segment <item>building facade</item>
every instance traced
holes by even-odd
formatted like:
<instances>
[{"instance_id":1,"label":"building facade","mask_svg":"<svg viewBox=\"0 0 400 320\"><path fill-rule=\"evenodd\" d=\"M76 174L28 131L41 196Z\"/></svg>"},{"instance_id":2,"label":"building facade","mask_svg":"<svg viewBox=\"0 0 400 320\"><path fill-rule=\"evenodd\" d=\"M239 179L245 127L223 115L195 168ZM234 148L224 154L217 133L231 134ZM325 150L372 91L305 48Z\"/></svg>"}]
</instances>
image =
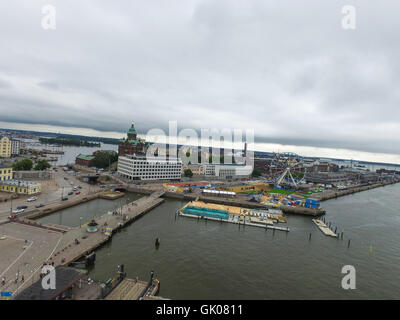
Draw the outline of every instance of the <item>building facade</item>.
<instances>
[{"instance_id":1,"label":"building facade","mask_svg":"<svg viewBox=\"0 0 400 320\"><path fill-rule=\"evenodd\" d=\"M203 165L190 165L190 164L182 167L182 174L184 174L185 170L190 169L193 174L193 175L197 176L201 175L205 175L205 166Z\"/></svg>"},{"instance_id":2,"label":"building facade","mask_svg":"<svg viewBox=\"0 0 400 320\"><path fill-rule=\"evenodd\" d=\"M227 180L246 178L250 177L253 171L253 166L245 165L221 165L205 164L205 175L209 177L215 177L216 179Z\"/></svg>"},{"instance_id":3,"label":"building facade","mask_svg":"<svg viewBox=\"0 0 400 320\"><path fill-rule=\"evenodd\" d=\"M3 181L0 181L0 191L7 192L18 193L16 194L30 195L37 194L41 192L41 184L37 183L33 183L24 181L16 180L7 180Z\"/></svg>"},{"instance_id":4,"label":"building facade","mask_svg":"<svg viewBox=\"0 0 400 320\"><path fill-rule=\"evenodd\" d=\"M10 158L11 157L12 149L12 145L11 141L8 137L4 136L0 136L0 157L6 158Z\"/></svg>"},{"instance_id":5,"label":"building facade","mask_svg":"<svg viewBox=\"0 0 400 320\"><path fill-rule=\"evenodd\" d=\"M127 137L119 141L118 155L120 156L127 155L143 155L146 153L147 145L144 139L140 139L137 137L137 133L134 126L134 123L132 122L131 126L127 133Z\"/></svg>"},{"instance_id":6,"label":"building facade","mask_svg":"<svg viewBox=\"0 0 400 320\"><path fill-rule=\"evenodd\" d=\"M18 140L12 139L11 142L11 155L14 156L18 156L20 153L20 148L21 144L20 140Z\"/></svg>"},{"instance_id":7,"label":"building facade","mask_svg":"<svg viewBox=\"0 0 400 320\"><path fill-rule=\"evenodd\" d=\"M6 166L0 164L0 181L4 181L13 179L13 171L12 167Z\"/></svg>"},{"instance_id":8,"label":"building facade","mask_svg":"<svg viewBox=\"0 0 400 320\"><path fill-rule=\"evenodd\" d=\"M118 161L118 174L125 178L132 180L177 180L181 179L182 173L182 161L178 158L170 158L163 160L156 157L149 157L130 155L119 156Z\"/></svg>"}]
</instances>

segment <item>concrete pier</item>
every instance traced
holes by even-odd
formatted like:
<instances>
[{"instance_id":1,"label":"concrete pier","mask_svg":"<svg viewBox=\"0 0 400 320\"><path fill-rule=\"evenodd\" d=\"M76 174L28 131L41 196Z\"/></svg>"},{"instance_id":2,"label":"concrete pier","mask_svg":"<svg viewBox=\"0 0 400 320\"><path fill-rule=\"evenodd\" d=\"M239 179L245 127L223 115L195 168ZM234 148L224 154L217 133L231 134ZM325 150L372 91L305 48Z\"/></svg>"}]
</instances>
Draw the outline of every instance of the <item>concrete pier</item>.
<instances>
[{"instance_id":1,"label":"concrete pier","mask_svg":"<svg viewBox=\"0 0 400 320\"><path fill-rule=\"evenodd\" d=\"M334 237L338 237L338 235L331 230L323 221L316 219L312 219L312 220L323 233L328 236Z\"/></svg>"},{"instance_id":2,"label":"concrete pier","mask_svg":"<svg viewBox=\"0 0 400 320\"><path fill-rule=\"evenodd\" d=\"M154 193L146 197L141 198L125 205L121 208L117 209L118 214L105 214L95 220L98 224L98 231L91 233L87 232L87 225L85 224L80 227L72 228L54 225L42 225L26 218L17 220L9 225L23 225L39 232L50 232L59 235L58 241L51 253L47 258L43 258L42 263L47 262L54 264L55 267L62 265L66 266L75 261L83 257L110 240L115 232L131 223L162 203L166 200L159 198L163 193ZM19 290L20 292L31 284L33 280L38 279L41 267L40 262L37 268L26 283L20 284Z\"/></svg>"},{"instance_id":3,"label":"concrete pier","mask_svg":"<svg viewBox=\"0 0 400 320\"><path fill-rule=\"evenodd\" d=\"M364 191L369 190L380 187L383 187L387 185L395 184L397 182L384 182L386 183L381 183L370 185L358 187L355 187L345 190L338 191L327 194L320 196L316 195L315 198L321 201L337 198L348 195Z\"/></svg>"}]
</instances>

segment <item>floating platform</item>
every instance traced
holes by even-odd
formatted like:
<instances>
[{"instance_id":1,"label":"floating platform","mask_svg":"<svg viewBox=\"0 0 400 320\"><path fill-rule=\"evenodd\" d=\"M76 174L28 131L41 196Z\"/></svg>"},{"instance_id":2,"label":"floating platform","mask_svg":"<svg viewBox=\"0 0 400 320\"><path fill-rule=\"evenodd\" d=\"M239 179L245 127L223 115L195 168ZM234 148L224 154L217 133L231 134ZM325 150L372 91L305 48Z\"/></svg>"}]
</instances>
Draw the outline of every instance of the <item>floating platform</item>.
<instances>
[{"instance_id":1,"label":"floating platform","mask_svg":"<svg viewBox=\"0 0 400 320\"><path fill-rule=\"evenodd\" d=\"M107 191L109 192L104 192L100 193L99 197L103 199L112 200L114 200L122 197L126 194L125 193L117 191Z\"/></svg>"},{"instance_id":2,"label":"floating platform","mask_svg":"<svg viewBox=\"0 0 400 320\"><path fill-rule=\"evenodd\" d=\"M312 219L312 220L325 235L337 238L339 236L331 230L324 222L318 219Z\"/></svg>"},{"instance_id":3,"label":"floating platform","mask_svg":"<svg viewBox=\"0 0 400 320\"><path fill-rule=\"evenodd\" d=\"M256 227L266 229L276 230L288 232L290 231L288 227L277 227L273 225L273 221L269 219L265 218L264 220L253 217L248 216L241 214L242 215L236 214L228 214L226 218L218 218L204 215L202 216L194 214L184 213L184 208L188 207L188 204L176 213L180 215L180 216L192 218L196 219L209 220L219 222L224 222L238 224L244 226Z\"/></svg>"}]
</instances>

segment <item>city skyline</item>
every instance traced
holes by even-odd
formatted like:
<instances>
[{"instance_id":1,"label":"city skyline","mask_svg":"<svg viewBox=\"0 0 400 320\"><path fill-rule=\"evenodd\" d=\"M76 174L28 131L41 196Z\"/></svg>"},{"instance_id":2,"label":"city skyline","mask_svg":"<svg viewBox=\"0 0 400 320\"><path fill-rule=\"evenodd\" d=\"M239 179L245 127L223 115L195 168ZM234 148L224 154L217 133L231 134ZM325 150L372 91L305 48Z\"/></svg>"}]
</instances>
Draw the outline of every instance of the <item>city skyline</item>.
<instances>
[{"instance_id":1,"label":"city skyline","mask_svg":"<svg viewBox=\"0 0 400 320\"><path fill-rule=\"evenodd\" d=\"M371 153L354 150L339 149L329 148L309 147L291 145L267 144L260 143L256 141L254 144L254 151L269 152L292 152L305 157L314 157L338 159L372 162L392 164L400 165L400 155L380 153ZM30 124L31 131L47 132L54 133L67 134L108 138L114 138L119 139L124 136L126 131L130 124L126 122L126 128L121 129L121 132L105 132L86 128L66 127L60 127L48 125L44 125ZM17 130L26 130L27 124L6 123L0 121L0 129ZM140 133L139 131L138 136L146 139L146 134ZM241 149L244 144L237 144L237 149ZM179 140L178 144L185 144L185 140ZM148 141L155 142L150 138L148 137Z\"/></svg>"}]
</instances>

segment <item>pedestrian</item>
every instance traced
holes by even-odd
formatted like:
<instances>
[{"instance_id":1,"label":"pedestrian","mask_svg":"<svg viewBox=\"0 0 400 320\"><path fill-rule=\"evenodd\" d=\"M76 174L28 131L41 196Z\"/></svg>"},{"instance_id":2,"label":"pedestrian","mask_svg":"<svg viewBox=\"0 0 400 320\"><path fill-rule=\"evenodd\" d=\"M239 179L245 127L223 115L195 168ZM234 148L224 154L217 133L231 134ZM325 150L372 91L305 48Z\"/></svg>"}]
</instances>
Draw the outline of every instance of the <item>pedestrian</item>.
<instances>
[{"instance_id":1,"label":"pedestrian","mask_svg":"<svg viewBox=\"0 0 400 320\"><path fill-rule=\"evenodd\" d=\"M21 281L23 284L24 280L24 275L22 275Z\"/></svg>"},{"instance_id":2,"label":"pedestrian","mask_svg":"<svg viewBox=\"0 0 400 320\"><path fill-rule=\"evenodd\" d=\"M2 277L2 285L4 286L6 282L6 278L4 277Z\"/></svg>"}]
</instances>

